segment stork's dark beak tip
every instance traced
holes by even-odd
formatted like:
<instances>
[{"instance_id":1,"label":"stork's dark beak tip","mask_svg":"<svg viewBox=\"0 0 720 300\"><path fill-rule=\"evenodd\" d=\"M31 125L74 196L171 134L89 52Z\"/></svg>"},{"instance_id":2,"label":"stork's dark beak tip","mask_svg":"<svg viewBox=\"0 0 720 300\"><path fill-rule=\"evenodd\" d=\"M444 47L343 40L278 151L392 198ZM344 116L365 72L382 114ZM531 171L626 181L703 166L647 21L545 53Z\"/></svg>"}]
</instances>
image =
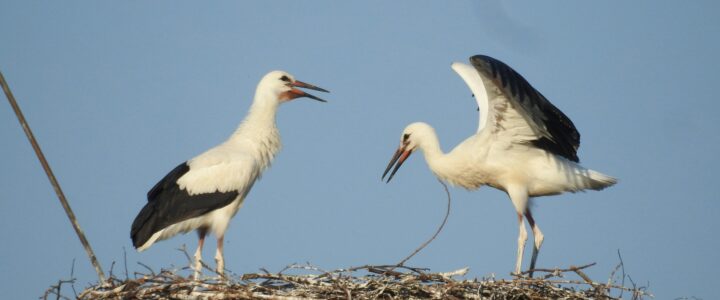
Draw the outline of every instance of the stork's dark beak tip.
<instances>
[{"instance_id":1,"label":"stork's dark beak tip","mask_svg":"<svg viewBox=\"0 0 720 300\"><path fill-rule=\"evenodd\" d=\"M394 176L397 171L407 158L410 155L411 151L406 151L404 145L401 145L396 151L387 166L383 174L382 179L390 172L389 176L386 183L389 183ZM392 172L389 171L392 169Z\"/></svg>"},{"instance_id":2,"label":"stork's dark beak tip","mask_svg":"<svg viewBox=\"0 0 720 300\"><path fill-rule=\"evenodd\" d=\"M323 92L329 93L329 91L327 90L314 85L310 84L297 80L291 84L296 87L298 87L305 88L318 91Z\"/></svg>"},{"instance_id":3,"label":"stork's dark beak tip","mask_svg":"<svg viewBox=\"0 0 720 300\"><path fill-rule=\"evenodd\" d=\"M315 86L316 90L322 92L329 93L331 92L327 90L322 88L318 87Z\"/></svg>"},{"instance_id":4,"label":"stork's dark beak tip","mask_svg":"<svg viewBox=\"0 0 720 300\"><path fill-rule=\"evenodd\" d=\"M298 80L296 80L296 81L292 83L292 86L296 87L309 89L318 91L323 92L329 93L329 91L311 84L306 83ZM325 102L326 103L327 101L318 97L308 93L302 92L302 93L301 97L305 97L313 99L321 102Z\"/></svg>"},{"instance_id":5,"label":"stork's dark beak tip","mask_svg":"<svg viewBox=\"0 0 720 300\"><path fill-rule=\"evenodd\" d=\"M324 103L327 103L327 101L325 100L310 94L307 94L306 98L307 97Z\"/></svg>"}]
</instances>

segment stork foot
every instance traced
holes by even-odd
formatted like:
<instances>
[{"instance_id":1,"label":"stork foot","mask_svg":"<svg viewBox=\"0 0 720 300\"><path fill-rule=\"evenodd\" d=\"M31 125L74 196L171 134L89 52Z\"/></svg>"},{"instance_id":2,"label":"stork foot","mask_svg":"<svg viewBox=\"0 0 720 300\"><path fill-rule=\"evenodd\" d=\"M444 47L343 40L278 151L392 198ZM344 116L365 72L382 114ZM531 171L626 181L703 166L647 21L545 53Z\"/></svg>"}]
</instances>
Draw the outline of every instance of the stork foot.
<instances>
[{"instance_id":1,"label":"stork foot","mask_svg":"<svg viewBox=\"0 0 720 300\"><path fill-rule=\"evenodd\" d=\"M222 256L219 256L215 258L216 264L216 272L220 277L224 277L224 260Z\"/></svg>"}]
</instances>

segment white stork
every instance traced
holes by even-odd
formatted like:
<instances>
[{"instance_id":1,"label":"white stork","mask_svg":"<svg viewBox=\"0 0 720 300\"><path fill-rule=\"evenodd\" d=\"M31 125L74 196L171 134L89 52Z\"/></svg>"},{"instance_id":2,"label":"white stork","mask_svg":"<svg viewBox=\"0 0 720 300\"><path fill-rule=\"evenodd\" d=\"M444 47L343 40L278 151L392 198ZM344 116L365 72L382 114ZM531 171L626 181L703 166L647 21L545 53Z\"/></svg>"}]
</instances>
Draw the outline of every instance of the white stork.
<instances>
[{"instance_id":1,"label":"white stork","mask_svg":"<svg viewBox=\"0 0 720 300\"><path fill-rule=\"evenodd\" d=\"M480 111L478 131L458 145L449 153L442 153L435 130L426 123L419 122L408 125L402 133L400 145L383 174L383 180L394 164L395 167L386 182L390 182L395 173L414 150L421 149L429 167L437 178L472 191L486 184L506 192L514 205L519 225L517 256L514 272L520 275L523 253L528 236L522 219L526 218L533 232L534 244L530 270L534 269L540 247L543 241L543 235L532 216L529 203L533 197L561 194L565 192L576 192L588 189L601 190L618 182L614 178L580 166L577 154L580 136L570 119L535 89L519 74L503 62L488 56L479 55L469 58L472 66L460 63L452 63L453 70L458 73L474 94Z\"/></svg>"},{"instance_id":2,"label":"white stork","mask_svg":"<svg viewBox=\"0 0 720 300\"><path fill-rule=\"evenodd\" d=\"M138 251L144 251L156 242L169 238L181 233L197 230L199 240L197 250L194 255L194 277L198 277L201 269L202 251L205 235L210 232L217 236L217 248L215 257L218 274L224 274L223 238L231 218L236 214L254 183L269 166L281 147L281 141L275 120L278 106L295 98L306 97L324 102L324 100L297 89L297 87L327 92L327 90L296 80L293 76L283 71L272 71L263 77L257 86L253 102L245 119L225 142L177 166L156 184L147 194L148 201L136 217L131 228L131 238Z\"/></svg>"}]
</instances>

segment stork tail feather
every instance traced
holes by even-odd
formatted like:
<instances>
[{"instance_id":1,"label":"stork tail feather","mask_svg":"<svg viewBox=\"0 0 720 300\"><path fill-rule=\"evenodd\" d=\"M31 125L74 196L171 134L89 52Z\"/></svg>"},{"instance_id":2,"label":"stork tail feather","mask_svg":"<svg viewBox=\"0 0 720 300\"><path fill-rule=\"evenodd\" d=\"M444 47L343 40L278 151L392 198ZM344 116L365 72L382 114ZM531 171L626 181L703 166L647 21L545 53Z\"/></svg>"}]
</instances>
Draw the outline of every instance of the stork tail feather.
<instances>
[{"instance_id":1,"label":"stork tail feather","mask_svg":"<svg viewBox=\"0 0 720 300\"><path fill-rule=\"evenodd\" d=\"M593 170L588 170L589 174L589 188L595 190L601 190L605 188L609 187L617 183L617 179L613 177L604 174Z\"/></svg>"}]
</instances>

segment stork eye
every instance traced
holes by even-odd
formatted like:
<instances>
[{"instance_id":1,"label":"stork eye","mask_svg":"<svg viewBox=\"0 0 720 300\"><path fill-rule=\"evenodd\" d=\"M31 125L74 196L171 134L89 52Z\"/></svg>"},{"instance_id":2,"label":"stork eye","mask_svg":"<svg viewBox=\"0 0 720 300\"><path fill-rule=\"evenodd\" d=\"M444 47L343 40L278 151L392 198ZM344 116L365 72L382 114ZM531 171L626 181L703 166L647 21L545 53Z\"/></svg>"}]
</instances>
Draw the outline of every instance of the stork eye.
<instances>
[{"instance_id":1,"label":"stork eye","mask_svg":"<svg viewBox=\"0 0 720 300\"><path fill-rule=\"evenodd\" d=\"M284 75L279 79L286 82L287 82L291 81L290 80L286 75Z\"/></svg>"},{"instance_id":2,"label":"stork eye","mask_svg":"<svg viewBox=\"0 0 720 300\"><path fill-rule=\"evenodd\" d=\"M407 141L409 138L410 134L407 134L407 133L403 135L403 141Z\"/></svg>"}]
</instances>

